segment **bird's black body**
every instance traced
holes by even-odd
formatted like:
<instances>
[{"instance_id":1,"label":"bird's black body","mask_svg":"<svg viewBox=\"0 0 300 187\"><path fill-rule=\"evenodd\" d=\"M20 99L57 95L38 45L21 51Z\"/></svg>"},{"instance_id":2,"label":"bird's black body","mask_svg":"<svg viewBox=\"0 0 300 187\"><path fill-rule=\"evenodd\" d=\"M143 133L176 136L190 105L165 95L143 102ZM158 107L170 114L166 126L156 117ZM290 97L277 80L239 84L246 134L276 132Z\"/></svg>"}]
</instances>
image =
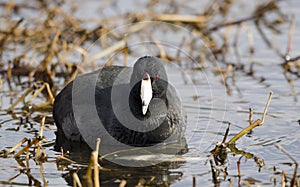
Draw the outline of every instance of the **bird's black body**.
<instances>
[{"instance_id":1,"label":"bird's black body","mask_svg":"<svg viewBox=\"0 0 300 187\"><path fill-rule=\"evenodd\" d=\"M85 142L89 143L89 139L83 136L81 132L86 131L94 137L99 137L103 140L110 136L119 142L127 145L140 147L141 146L150 146L159 143L165 143L179 141L184 138L186 123L186 118L182 110L180 101L175 90L168 82L167 76L163 65L158 58L148 56L138 59L133 68L127 67L115 66L105 67L98 71L83 75L79 77L80 82L75 83L81 87L73 87L74 81L69 84L56 96L53 111L53 116L58 129L58 134L62 135L68 140L78 142ZM95 88L94 97L95 103L83 102L75 104L79 107L95 108L102 125L104 126L106 133L88 128L78 127L78 120L85 113L74 114L72 97L78 93L85 92L89 85L93 82L92 77L97 77ZM145 72L149 74L151 78L151 83L153 92L151 101L146 115L142 113L142 101L140 95L141 80Z\"/></svg>"}]
</instances>

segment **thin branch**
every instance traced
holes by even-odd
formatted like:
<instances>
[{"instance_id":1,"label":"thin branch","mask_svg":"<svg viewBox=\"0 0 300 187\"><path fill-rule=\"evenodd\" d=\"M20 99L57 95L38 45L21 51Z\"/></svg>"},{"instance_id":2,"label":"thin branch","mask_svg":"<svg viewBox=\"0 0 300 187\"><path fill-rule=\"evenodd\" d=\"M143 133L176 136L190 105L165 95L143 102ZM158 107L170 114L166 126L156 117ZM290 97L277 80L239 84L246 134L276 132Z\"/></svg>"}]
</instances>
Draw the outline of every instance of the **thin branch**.
<instances>
[{"instance_id":1,"label":"thin branch","mask_svg":"<svg viewBox=\"0 0 300 187\"><path fill-rule=\"evenodd\" d=\"M78 184L78 187L83 187L82 186L82 185L79 178L77 173L75 171L73 174L73 182L74 186L76 186L77 187Z\"/></svg>"},{"instance_id":2,"label":"thin branch","mask_svg":"<svg viewBox=\"0 0 300 187\"><path fill-rule=\"evenodd\" d=\"M261 119L262 119L261 122L260 126L261 125L264 123L266 114L267 114L267 111L270 104L273 93L271 92L270 91L269 97L267 101L267 103L265 107L264 112Z\"/></svg>"},{"instance_id":3,"label":"thin branch","mask_svg":"<svg viewBox=\"0 0 300 187\"><path fill-rule=\"evenodd\" d=\"M241 131L231 139L229 140L227 144L230 145L230 144L234 144L235 142L249 131L258 126L264 125L263 124L265 120L265 117L267 113L268 108L270 104L271 99L273 94L274 93L270 92L268 100L263 113L262 118L257 120L247 127Z\"/></svg>"},{"instance_id":4,"label":"thin branch","mask_svg":"<svg viewBox=\"0 0 300 187\"><path fill-rule=\"evenodd\" d=\"M291 155L288 151L286 151L283 147L278 144L275 144L276 148L278 149L285 154L294 162L295 166L293 177L290 183L290 186L293 187L294 187L297 175L298 167L298 163L296 159L292 156Z\"/></svg>"},{"instance_id":5,"label":"thin branch","mask_svg":"<svg viewBox=\"0 0 300 187\"><path fill-rule=\"evenodd\" d=\"M254 20L258 19L258 16L254 15L255 16L249 16L251 17L244 18L234 21L223 23L220 24L210 28L203 33L207 34L213 31L216 31L222 28L234 25L238 25L245 22Z\"/></svg>"},{"instance_id":6,"label":"thin branch","mask_svg":"<svg viewBox=\"0 0 300 187\"><path fill-rule=\"evenodd\" d=\"M202 16L198 15L196 16L190 15L172 14L159 14L153 19L157 21L175 22L179 22L196 23L204 23L208 21L206 16Z\"/></svg>"},{"instance_id":7,"label":"thin branch","mask_svg":"<svg viewBox=\"0 0 300 187\"><path fill-rule=\"evenodd\" d=\"M290 58L290 54L292 43L292 38L294 30L295 21L295 17L293 16L291 21L290 24L288 39L287 50L286 49L285 59L287 62Z\"/></svg>"}]
</instances>

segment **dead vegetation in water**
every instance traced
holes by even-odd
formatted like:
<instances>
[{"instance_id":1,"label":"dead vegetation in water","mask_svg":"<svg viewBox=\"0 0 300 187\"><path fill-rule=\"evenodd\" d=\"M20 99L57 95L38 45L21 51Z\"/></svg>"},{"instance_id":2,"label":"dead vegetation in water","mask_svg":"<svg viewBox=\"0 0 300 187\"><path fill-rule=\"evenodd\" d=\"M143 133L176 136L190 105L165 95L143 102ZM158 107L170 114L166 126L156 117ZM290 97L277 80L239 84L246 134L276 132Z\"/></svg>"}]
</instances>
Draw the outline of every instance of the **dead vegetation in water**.
<instances>
[{"instance_id":1,"label":"dead vegetation in water","mask_svg":"<svg viewBox=\"0 0 300 187\"><path fill-rule=\"evenodd\" d=\"M48 183L45 178L43 172L44 171L43 167L43 163L47 161L48 156L45 150L42 145L43 142L47 142L47 141L43 135L43 131L46 117L44 116L41 121L39 135L31 139L25 138L23 139L13 147L9 150L5 150L5 149L0 151L0 157L5 157L3 158L12 157L17 161L18 165L19 166L14 166L17 171L18 169L19 173L18 174L12 177L6 182L1 182L2 184L13 185L13 184L17 185L20 183L15 183L14 180L19 177L23 175L25 175L28 179L28 185L41 186L46 186ZM40 177L42 181L42 182L38 179L36 179L31 173L30 161L34 161L34 163L40 167ZM20 148L24 143L26 145L22 147L23 148ZM16 151L19 147L20 149L20 150L16 152Z\"/></svg>"},{"instance_id":2,"label":"dead vegetation in water","mask_svg":"<svg viewBox=\"0 0 300 187\"><path fill-rule=\"evenodd\" d=\"M239 157L237 164L237 168L238 186L242 185L242 180L241 161L243 157L247 160L253 159L256 164L259 172L264 165L265 167L265 161L257 156L250 152L247 152L243 150L239 150L236 146L236 141L246 134L251 132L255 128L264 124L267 113L268 108L270 104L273 93L271 91L268 99L263 113L261 118L253 122L253 110L254 109L250 108L249 113L249 126L243 129L237 134L227 141L227 139L229 132L230 122L227 129L224 135L222 142L218 142L213 150L212 149L210 157L214 158L209 160L211 166L212 178L215 184L219 184L221 181L226 179L228 174L227 171L228 154L232 154ZM281 146L276 143L275 142L274 146L288 156L294 163L290 164L295 166L293 176L288 179L284 170L280 172L276 170L276 166L274 166L274 175L282 175L280 182L282 186L287 186L288 183L290 187L299 186L300 182L299 178L297 178L298 167L298 163L296 159ZM251 179L244 180L247 182L243 185L249 185L257 183L261 183L262 182L251 178ZM275 176L273 183L276 187L276 179ZM223 173L223 179L220 178ZM230 182L230 186L234 185Z\"/></svg>"},{"instance_id":3,"label":"dead vegetation in water","mask_svg":"<svg viewBox=\"0 0 300 187\"><path fill-rule=\"evenodd\" d=\"M218 73L222 75L221 79L226 88L228 94L231 95L234 86L239 93L241 92L235 82L235 72L242 72L263 82L266 78L256 76L253 70L257 63L250 61L246 62L241 60L241 55L239 51L239 42L241 32L246 32L248 39L248 54L250 58L256 53L253 41L253 34L248 25L253 23L268 47L283 60L282 65L287 82L291 85L291 93L297 100L297 94L294 84L294 79L299 78L300 56L290 57L291 45L294 23L294 17L290 21L288 16L281 11L275 0L262 3L249 15L230 21L226 19L234 2L230 1L226 2L216 1L207 4L201 12L196 12L192 15L181 14L180 12L190 8L180 3L170 2L174 9L169 9L164 12L157 12L155 8L159 2L149 1L147 11L143 13L139 12L134 12L118 15L114 17L95 20L87 20L73 16L76 12L76 7L71 7L75 10L63 10L61 2L47 3L43 1L34 1L33 5L17 4L10 2L0 4L4 11L1 20L3 26L0 30L0 50L1 64L0 69L1 79L7 82L10 90L14 90L12 82L25 87L30 87L7 111L12 109L29 94L38 93L40 89L45 97L46 102L39 105L28 106L27 109L40 110L50 110L53 102L53 97L60 88L75 78L77 74L97 67L97 65L106 63L103 58L111 56L116 53L124 53L123 62L127 65L127 56L140 56L135 50L130 50L127 36L140 32L145 32L149 28L147 23L140 23L144 21L155 21L171 23L184 27L197 37L189 39L184 38L178 48L185 47L189 49L188 56L196 61L196 67L201 69L206 67L208 63L213 65ZM274 46L266 34L266 30L280 34L279 26L286 23L290 22L290 33L288 39L287 50L284 54ZM172 61L186 61L185 57L181 55L179 50L175 55L166 53L166 46L161 46L157 40L148 33L149 40L157 44L157 56ZM41 14L45 18L37 17L21 17L17 20L10 18L11 14L18 15L20 11L32 11L36 14ZM197 40L203 40L212 53L213 57L203 54L198 50L202 48L197 44ZM96 54L91 54L86 48L95 42L102 49ZM129 28L121 33L114 32L114 28L125 24L131 24ZM64 83L57 84L58 78L64 78ZM83 23L95 26L87 29ZM221 13L223 18L213 22ZM219 61L217 66L209 61ZM268 18L269 14L275 15L273 19ZM237 60L231 61L233 54ZM69 58L76 53L77 57ZM43 90L45 85L48 90ZM167 1L164 5L168 7ZM31 99L26 103L30 103Z\"/></svg>"},{"instance_id":4,"label":"dead vegetation in water","mask_svg":"<svg viewBox=\"0 0 300 187\"><path fill-rule=\"evenodd\" d=\"M283 61L282 65L287 82L291 85L291 93L297 101L297 94L294 84L295 79L299 78L300 56L290 57L292 48L291 44L294 27L294 18L290 19L280 8L277 1L263 2L257 6L251 14L229 21L227 17L234 5L234 1L216 1L208 3L200 12L178 2L166 2L161 5L155 1L148 1L146 12L133 12L122 14L116 13L115 17L92 19L86 19L74 16L79 8L63 2L54 2L34 1L30 6L20 3L9 2L0 4L3 16L0 21L3 26L0 29L0 52L1 62L0 67L1 81L7 82L10 91L16 90L19 86L26 91L6 110L10 112L23 100L25 110L33 111L46 110L50 111L53 103L53 98L58 90L74 79L76 75L97 68L101 64L108 64L107 59L117 53L123 54L122 59L126 65L128 56L139 57L140 53L130 49L127 36L148 31L149 23L142 21L155 21L175 24L183 27L196 37L183 38L175 55L167 53L166 46L160 45L160 41L147 32L148 40L154 42L157 48L155 55L169 61L183 62L187 61L186 56L181 55L180 48L186 47L188 51L188 57L193 59L193 65L189 66L196 70L206 68L209 63L221 77L222 82L226 88L227 93L231 96L234 86L238 93L242 92L235 83L235 73L241 72L262 82L267 78L255 75L254 68L258 63L251 61L251 56L255 55L255 49L253 35L253 31L249 29L249 25L254 25L266 45ZM285 53L277 49L265 33L269 31L280 34L280 25L290 24L290 30ZM239 49L239 41L242 32L246 32L248 40L248 51L245 55L249 56L250 61L242 61ZM12 19L11 14L18 16L21 11L32 11L32 14L39 14L44 16L33 16L25 17L19 16L19 19ZM199 51L203 46L196 45L198 40L203 40L212 53L212 55ZM31 101L42 92L45 102L33 104ZM92 45L99 45L99 51L93 55L87 48ZM126 24L131 24L126 30L116 33L113 29ZM160 12L155 9L158 5L166 7L165 12ZM191 9L194 14L188 15L179 12ZM25 98L30 94L34 95L25 102ZM102 7L108 7L109 3L102 3ZM67 6L71 9L62 9L63 5ZM93 28L86 28L88 24L93 25ZM236 61L231 60L231 56L236 57ZM267 16L273 14L272 19ZM218 60L218 64L211 62Z\"/></svg>"},{"instance_id":5,"label":"dead vegetation in water","mask_svg":"<svg viewBox=\"0 0 300 187\"><path fill-rule=\"evenodd\" d=\"M0 47L0 87L3 91L3 83L8 84L4 91L9 96L13 98L10 107L4 110L14 118L20 120L20 124L32 121L41 123L39 134L32 138L25 138L10 149L0 151L0 157L14 157L18 163L19 174L11 178L7 183L12 184L17 177L24 174L28 177L28 184L37 186L46 185L47 181L43 175L43 163L47 161L47 154L42 145L47 140L43 136L43 128L45 123L52 124L50 111L52 110L53 99L57 91L80 74L95 68L100 64L106 63L106 59L116 53L122 53L122 59L126 66L128 56L137 57L139 53L130 49L127 36L140 32L146 32L148 28L146 23L141 24L141 21L155 21L171 23L182 26L198 37L183 39L178 48L184 47L188 48L188 55L196 61L195 71L206 68L208 64L213 64L217 74L221 75L221 80L230 96L234 87L239 92L241 92L235 84L235 73L240 72L262 82L267 78L255 75L256 62L242 60L239 48L239 40L243 31L247 34L248 47L246 55L255 56L256 50L254 45L253 32L249 29L249 25L254 25L263 40L270 50L282 60L282 67L287 81L291 86L291 94L297 99L294 83L300 76L300 56L290 56L292 48L291 44L294 30L295 18L290 19L280 8L277 1L268 1L260 3L251 14L228 21L228 17L235 1L210 1L201 12L177 1L166 1L161 5L156 1L149 0L146 10L142 12L116 13L114 17L91 19L80 18L72 15L78 11L79 7L60 1L49 2L43 1L34 1L30 4L11 1L0 3L1 10ZM264 115L262 120L251 123L249 127L227 142L225 136L223 142L213 150L215 164L211 161L212 177L215 183L219 183L220 173L226 173L226 169L220 170L215 166L224 164L227 157L226 147L232 152L248 159L253 159L259 167L263 164L262 160L251 153L238 150L234 145L235 141L253 128L263 123ZM280 34L280 27L284 24L290 24L290 30L287 42L287 52L281 52L272 42L266 33L269 31ZM169 61L186 61L185 57L178 51L175 55L167 53L165 47L148 32L150 41L154 41L157 50L155 55ZM58 169L67 170L70 165L75 163L62 153L54 159L58 164ZM42 182L34 178L30 172L29 159L40 165ZM294 176L290 177L282 170L282 186L289 178L291 186L300 182L296 178L298 163L294 162L296 166ZM202 46L197 45L197 40L203 40L210 49L214 57L199 52ZM86 48L95 42L101 50L95 54L91 54ZM114 32L114 28L126 24L131 24L128 30L121 33ZM98 176L95 155L91 154L94 168L95 176ZM81 185L76 172L73 175L75 184ZM103 9L108 6L116 6L107 1L101 5ZM22 11L31 12L31 16L23 18ZM165 11L158 11L157 6L165 6ZM126 180L122 180L119 186L126 186ZM219 61L219 66L215 66L211 61ZM91 168L86 178L91 179ZM282 147L278 146L278 149L286 153ZM193 12L191 15L181 12ZM273 14L272 20L267 16ZM87 23L94 27L86 27ZM239 178L241 174L240 169L238 173ZM69 7L66 11L63 6ZM232 54L236 60L231 59ZM252 119L252 111L249 118Z\"/></svg>"},{"instance_id":6,"label":"dead vegetation in water","mask_svg":"<svg viewBox=\"0 0 300 187\"><path fill-rule=\"evenodd\" d=\"M144 21L154 21L172 23L183 27L198 37L189 39L185 38L179 47L186 47L190 50L188 56L196 60L203 60L198 67L205 68L205 63L209 63L198 50L202 47L197 45L197 40L203 40L223 69L224 82L229 95L231 92L227 79L229 73L240 71L256 78L252 68L256 66L256 62L245 62L241 60L241 55L239 51L239 40L242 32L246 32L248 39L248 55L253 56L256 50L253 41L253 34L248 25L254 24L257 30L268 47L283 60L283 67L287 75L287 81L293 85L293 77L299 77L299 56L294 57L290 56L294 19L291 20L291 30L287 50L284 54L277 49L266 34L266 30L280 34L280 26L289 22L289 17L281 10L276 1L261 2L251 14L227 22L234 1L214 1L209 3L199 12L179 2L165 2L161 5L155 1L148 1L146 12L131 12L123 14L116 13L115 17L92 19L85 19L74 16L78 7L66 3L70 10L63 9L64 2L55 2L47 3L43 1L35 1L29 7L24 4L2 3L0 5L4 11L1 19L2 27L0 31L0 56L2 60L2 65L0 72L9 84L9 89L13 89L11 83L14 79L19 84L24 84L24 80L20 81L20 77L27 77L27 84L32 85L36 82L48 83L51 93L55 95L57 88L56 77L63 77L65 84L72 80L77 74L87 71L88 67L98 67L95 63L104 58L120 52L124 54L124 61L126 65L126 56L140 56L128 47L127 36L135 33L147 31L148 27L147 23L140 24ZM162 46L149 32L149 40L157 43L157 56L172 61L186 61L179 50L176 55L166 54L166 46ZM28 18L20 16L18 20L10 18L10 14L18 15L22 11L34 11L31 13L44 15L37 17L33 16ZM96 41L101 50L96 54L91 54L86 48ZM115 32L114 28L126 24L131 24L129 28L122 32ZM158 5L166 8L165 12L159 12L155 9ZM190 9L194 14L190 15L179 13ZM230 60L233 52L237 61ZM93 28L85 28L86 24L92 24ZM4 57L6 53L14 54L8 57ZM268 18L269 13L273 15L272 19ZM109 2L101 4L107 7ZM75 58L69 57L77 53ZM221 67L216 67L219 72ZM219 20L215 21L217 16Z\"/></svg>"},{"instance_id":7,"label":"dead vegetation in water","mask_svg":"<svg viewBox=\"0 0 300 187\"><path fill-rule=\"evenodd\" d=\"M263 125L264 123L268 108L270 104L272 96L272 92L271 91L261 119L254 121L252 119L253 113L253 109L249 109L249 126L243 129L237 134L227 141L228 136L230 128L230 122L227 129L224 135L222 142L218 142L213 150L211 150L211 155L212 159L208 160L210 161L212 176L214 183L220 183L220 175L223 174L224 181L228 176L226 163L228 162L228 153L240 156L239 160L237 162L237 172L239 187L241 184L241 171L240 167L241 163L240 162L242 158L249 159L253 159L259 169L260 170L265 164L263 159L259 159L259 157L249 152L245 152L244 150L239 150L235 145L236 141L242 137L246 134L252 131L255 127Z\"/></svg>"}]
</instances>

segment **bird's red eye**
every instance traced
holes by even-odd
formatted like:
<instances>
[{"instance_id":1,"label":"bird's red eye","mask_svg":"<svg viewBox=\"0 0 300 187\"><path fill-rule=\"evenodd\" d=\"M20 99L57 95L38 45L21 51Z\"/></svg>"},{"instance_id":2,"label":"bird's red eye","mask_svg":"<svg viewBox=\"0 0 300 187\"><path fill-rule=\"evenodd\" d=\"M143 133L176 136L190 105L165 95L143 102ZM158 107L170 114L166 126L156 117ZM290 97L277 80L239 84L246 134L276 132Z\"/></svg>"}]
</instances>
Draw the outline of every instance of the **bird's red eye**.
<instances>
[{"instance_id":1,"label":"bird's red eye","mask_svg":"<svg viewBox=\"0 0 300 187\"><path fill-rule=\"evenodd\" d=\"M152 79L157 80L160 78L157 76L156 76Z\"/></svg>"}]
</instances>

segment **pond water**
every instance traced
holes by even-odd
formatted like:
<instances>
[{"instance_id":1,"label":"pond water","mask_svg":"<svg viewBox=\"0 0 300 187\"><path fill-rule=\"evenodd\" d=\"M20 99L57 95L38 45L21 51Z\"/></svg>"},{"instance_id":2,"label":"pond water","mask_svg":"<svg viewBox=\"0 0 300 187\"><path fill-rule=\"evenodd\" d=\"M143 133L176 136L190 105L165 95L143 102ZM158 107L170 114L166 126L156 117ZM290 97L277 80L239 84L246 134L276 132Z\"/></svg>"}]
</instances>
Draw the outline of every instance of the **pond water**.
<instances>
[{"instance_id":1,"label":"pond water","mask_svg":"<svg viewBox=\"0 0 300 187\"><path fill-rule=\"evenodd\" d=\"M204 64L205 68L194 70L190 68L179 67L178 63L166 65L167 72L171 83L178 91L188 118L186 137L189 151L181 156L177 157L176 161L159 165L142 168L121 167L111 171L100 171L100 178L102 186L118 186L122 179L126 179L128 186L134 186L143 180L154 186L193 186L193 176L195 176L197 186L230 186L234 186L250 184L254 186L281 186L281 173L275 173L285 171L288 177L292 177L295 166L290 158L276 147L275 143L281 146L293 157L299 162L300 155L299 96L300 91L299 68L298 77L291 74L286 75L293 78L292 82L287 82L282 65L284 60L268 47L252 23L247 26L252 30L255 52L253 56L247 55L248 46L246 32L241 32L239 47L241 55L241 63L245 65L247 71L251 62L255 62L252 76L245 71L235 71L234 78L229 72L228 87L224 86L222 77L215 72L214 67L225 67L221 61L214 60L214 64ZM29 160L30 170L19 172L20 162L12 157L6 158L0 158L0 185L7 186L28 185L28 175L36 180L34 185L41 186L64 186L72 184L72 172L77 171L80 176L86 175L86 165L89 161L90 154L83 152L71 156L80 166L76 164L71 165L69 170L58 170L55 159L60 153L54 151L55 133L56 128L50 118L44 129L44 137L49 141L43 144L49 159L41 165L37 165L33 160ZM252 154L260 160L264 160L265 164L262 168L257 167L254 157L247 159L238 154L229 151L226 166L218 166L219 170L226 167L227 175L221 173L217 183L213 180L211 167L208 156L218 141L222 141L229 122L231 123L228 140L248 125L249 107L254 109L253 120L260 119L266 104L270 91L274 93L263 125L255 128L252 133L239 139L235 144L238 149ZM0 126L0 149L8 149L12 147L25 137L32 138L39 132L40 128L39 122L35 122L29 118L30 123L20 123L20 119L15 119L6 112L7 108L24 92L25 88L13 84L13 88L10 92L8 83L4 80L0 97L1 101ZM291 57L300 55L300 26L299 13L300 3L295 0L279 2L281 10L288 12L288 16L295 15L295 25L292 42ZM281 51L286 51L289 29L289 24L280 27L281 34L277 35L271 32L266 31L274 46ZM75 16L82 16L88 19L95 19L99 8L95 7L96 2L92 1L83 5ZM134 36L128 39L134 41L130 48L132 50L140 50L137 54L155 54L157 50L153 44L141 44ZM171 41L175 37L183 37L190 34L185 30L176 28L179 32L174 32L168 36L157 34L156 39L160 41ZM231 18L239 17L243 13L247 14L248 1L240 1L233 9ZM142 3L135 5L131 2L125 5L121 3L115 6L122 12L132 11L134 6L143 7ZM115 14L113 10L108 8L101 12L102 16ZM236 53L232 52L227 61L237 61ZM241 158L241 176L238 177L237 161ZM166 48L167 54L177 53L173 46ZM15 113L21 114L22 103L16 107ZM91 52L100 50L96 46L88 48ZM128 63L132 63L136 56L128 58ZM201 3L194 2L195 6L201 7ZM258 3L252 2L251 7ZM32 15L25 11L24 14ZM85 27L93 27L92 24ZM39 102L39 98L33 102ZM55 81L60 83L59 78ZM76 55L69 59L76 58ZM9 58L9 54L4 58Z\"/></svg>"}]
</instances>

